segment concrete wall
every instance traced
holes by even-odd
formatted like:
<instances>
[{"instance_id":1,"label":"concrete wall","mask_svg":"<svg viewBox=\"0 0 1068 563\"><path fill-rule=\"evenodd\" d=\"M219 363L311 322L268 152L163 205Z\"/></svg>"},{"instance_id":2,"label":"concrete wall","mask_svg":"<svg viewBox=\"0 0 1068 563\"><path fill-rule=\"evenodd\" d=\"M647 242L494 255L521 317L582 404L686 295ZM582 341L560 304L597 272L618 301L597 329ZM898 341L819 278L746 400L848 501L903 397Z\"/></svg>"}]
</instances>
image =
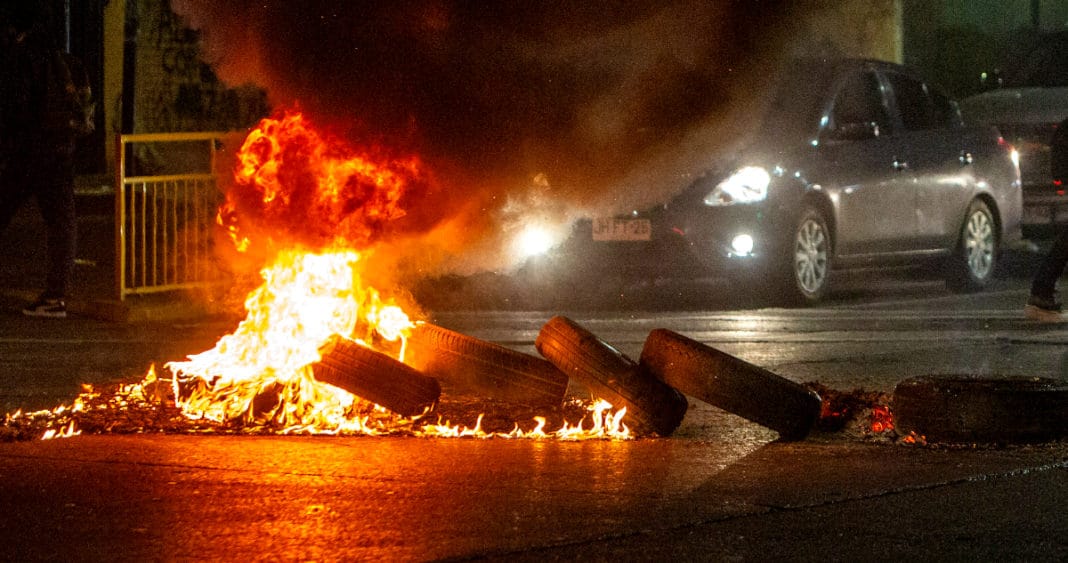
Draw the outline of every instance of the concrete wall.
<instances>
[{"instance_id":1,"label":"concrete wall","mask_svg":"<svg viewBox=\"0 0 1068 563\"><path fill-rule=\"evenodd\" d=\"M256 122L268 112L265 92L253 84L230 88L220 82L210 67L201 60L196 33L186 28L182 20L171 11L167 0L130 0L126 15L127 21L135 17L137 38L135 91L134 132L160 132L230 130L242 129Z\"/></svg>"},{"instance_id":2,"label":"concrete wall","mask_svg":"<svg viewBox=\"0 0 1068 563\"><path fill-rule=\"evenodd\" d=\"M104 43L103 47L105 64L103 70L103 89L97 97L98 103L98 111L104 112L105 148L105 157L111 175L115 171L110 169L116 160L116 144L112 141L121 131L123 80L123 59L125 12L125 2L113 1L106 4L104 12Z\"/></svg>"},{"instance_id":3,"label":"concrete wall","mask_svg":"<svg viewBox=\"0 0 1068 563\"><path fill-rule=\"evenodd\" d=\"M902 15L900 0L823 0L810 3L812 7L806 13L806 17L796 23L797 29L791 31L795 39L791 48L796 54L835 55L878 59L896 62L903 61Z\"/></svg>"}]
</instances>

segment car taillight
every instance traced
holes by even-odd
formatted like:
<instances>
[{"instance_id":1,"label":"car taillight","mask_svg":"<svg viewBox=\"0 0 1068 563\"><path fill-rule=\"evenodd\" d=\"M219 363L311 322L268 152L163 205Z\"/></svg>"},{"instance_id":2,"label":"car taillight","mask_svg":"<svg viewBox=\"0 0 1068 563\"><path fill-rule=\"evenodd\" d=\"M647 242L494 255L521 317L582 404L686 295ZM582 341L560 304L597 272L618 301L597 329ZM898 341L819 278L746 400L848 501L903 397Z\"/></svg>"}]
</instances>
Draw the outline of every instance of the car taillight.
<instances>
[{"instance_id":1,"label":"car taillight","mask_svg":"<svg viewBox=\"0 0 1068 563\"><path fill-rule=\"evenodd\" d=\"M1019 153L1012 143L1006 141L1003 136L998 136L998 145L1004 149L1007 150L1014 165L1018 168L1020 159Z\"/></svg>"}]
</instances>

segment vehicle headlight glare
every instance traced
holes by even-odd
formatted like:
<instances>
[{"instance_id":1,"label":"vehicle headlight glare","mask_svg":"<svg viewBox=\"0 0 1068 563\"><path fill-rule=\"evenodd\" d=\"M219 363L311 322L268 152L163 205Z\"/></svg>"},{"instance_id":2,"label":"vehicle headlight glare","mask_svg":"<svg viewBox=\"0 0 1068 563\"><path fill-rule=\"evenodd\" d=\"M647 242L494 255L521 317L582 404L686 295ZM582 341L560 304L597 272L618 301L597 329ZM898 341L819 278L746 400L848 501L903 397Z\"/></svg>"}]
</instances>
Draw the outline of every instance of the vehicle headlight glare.
<instances>
[{"instance_id":1,"label":"vehicle headlight glare","mask_svg":"<svg viewBox=\"0 0 1068 563\"><path fill-rule=\"evenodd\" d=\"M544 227L536 226L528 226L520 232L513 243L513 251L518 258L526 258L544 254L551 250L556 242L555 238L552 232Z\"/></svg>"},{"instance_id":2,"label":"vehicle headlight glare","mask_svg":"<svg viewBox=\"0 0 1068 563\"><path fill-rule=\"evenodd\" d=\"M745 234L741 234L734 237L731 242L732 253L737 256L748 256L752 253L754 246L754 241L751 235Z\"/></svg>"},{"instance_id":3,"label":"vehicle headlight glare","mask_svg":"<svg viewBox=\"0 0 1068 563\"><path fill-rule=\"evenodd\" d=\"M749 166L737 170L730 176L718 184L704 199L704 204L710 206L721 206L737 204L753 203L766 200L771 177L768 171L762 167L754 166Z\"/></svg>"}]
</instances>

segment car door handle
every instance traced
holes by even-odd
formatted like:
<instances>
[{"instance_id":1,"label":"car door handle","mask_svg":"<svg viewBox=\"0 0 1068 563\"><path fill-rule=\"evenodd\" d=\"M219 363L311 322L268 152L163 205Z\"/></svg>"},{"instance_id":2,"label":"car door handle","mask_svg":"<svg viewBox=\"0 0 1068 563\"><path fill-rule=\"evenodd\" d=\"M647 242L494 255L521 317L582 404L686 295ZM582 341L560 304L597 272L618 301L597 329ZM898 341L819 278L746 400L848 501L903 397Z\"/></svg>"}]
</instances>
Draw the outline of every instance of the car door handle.
<instances>
[{"instance_id":1,"label":"car door handle","mask_svg":"<svg viewBox=\"0 0 1068 563\"><path fill-rule=\"evenodd\" d=\"M972 153L965 151L961 151L959 158L961 165L964 166L971 165L974 159Z\"/></svg>"},{"instance_id":2,"label":"car door handle","mask_svg":"<svg viewBox=\"0 0 1068 563\"><path fill-rule=\"evenodd\" d=\"M904 171L909 169L909 165L908 165L907 161L902 160L897 158L895 158L892 164L893 168L898 171Z\"/></svg>"}]
</instances>

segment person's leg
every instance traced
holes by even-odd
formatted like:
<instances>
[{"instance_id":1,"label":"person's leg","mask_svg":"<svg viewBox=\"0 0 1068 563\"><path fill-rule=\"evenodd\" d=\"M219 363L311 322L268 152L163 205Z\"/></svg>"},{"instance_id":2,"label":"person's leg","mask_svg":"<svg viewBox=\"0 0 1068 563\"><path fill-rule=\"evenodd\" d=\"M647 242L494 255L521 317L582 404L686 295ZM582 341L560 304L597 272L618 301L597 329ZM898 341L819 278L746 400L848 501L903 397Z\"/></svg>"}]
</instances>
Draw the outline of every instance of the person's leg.
<instances>
[{"instance_id":1,"label":"person's leg","mask_svg":"<svg viewBox=\"0 0 1068 563\"><path fill-rule=\"evenodd\" d=\"M1030 296L1052 302L1056 301L1056 288L1057 280L1064 274L1065 268L1068 263L1068 224L1058 226L1056 236L1049 251L1041 262L1032 283Z\"/></svg>"},{"instance_id":2,"label":"person's leg","mask_svg":"<svg viewBox=\"0 0 1068 563\"><path fill-rule=\"evenodd\" d=\"M0 236L5 231L19 210L28 199L30 193L23 179L22 167L11 164L0 171Z\"/></svg>"},{"instance_id":3,"label":"person's leg","mask_svg":"<svg viewBox=\"0 0 1068 563\"><path fill-rule=\"evenodd\" d=\"M36 199L46 226L49 267L43 299L65 299L70 288L73 275L76 247L76 218L72 168L69 155L59 153L49 165L42 163L36 185Z\"/></svg>"}]
</instances>

